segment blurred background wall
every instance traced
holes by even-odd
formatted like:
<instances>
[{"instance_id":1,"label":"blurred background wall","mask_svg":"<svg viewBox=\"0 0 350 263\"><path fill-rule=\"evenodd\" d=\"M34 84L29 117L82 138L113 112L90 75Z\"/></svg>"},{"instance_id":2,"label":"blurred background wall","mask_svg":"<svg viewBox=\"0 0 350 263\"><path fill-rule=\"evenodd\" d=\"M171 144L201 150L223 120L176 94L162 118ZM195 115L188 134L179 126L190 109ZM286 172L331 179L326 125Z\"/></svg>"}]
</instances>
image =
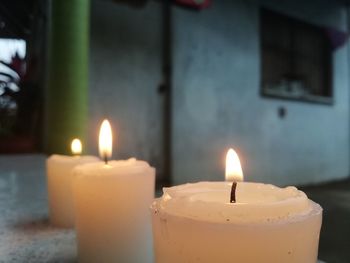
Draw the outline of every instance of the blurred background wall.
<instances>
[{"instance_id":1,"label":"blurred background wall","mask_svg":"<svg viewBox=\"0 0 350 263\"><path fill-rule=\"evenodd\" d=\"M97 153L97 143L99 126L103 118L110 118L115 132L114 153L115 158L128 158L133 156L138 158L147 160L159 170L158 177L162 176L163 159L162 152L162 119L163 101L162 97L158 92L162 79L161 65L162 61L162 4L150 0L145 6L135 7L117 3L113 1L105 1L91 1L91 12L89 102L89 117L88 142L91 151Z\"/></svg>"},{"instance_id":2,"label":"blurred background wall","mask_svg":"<svg viewBox=\"0 0 350 263\"><path fill-rule=\"evenodd\" d=\"M229 147L234 147L240 155L246 180L268 182L282 185L319 183L348 177L350 164L349 117L349 63L350 59L348 39L349 31L348 0L281 1L273 0L205 0L205 8L199 10L183 4L192 0L66 0L62 1L26 0L3 0L0 5L0 39L20 39L26 43L26 56L20 58L12 51L12 61L5 62L0 52L1 69L7 67L14 75L8 86L9 74L1 71L0 88L0 153L57 152L68 152L73 127L86 136L87 153L97 154L97 137L99 126L103 118L110 118L115 132L114 158L135 157L146 160L156 167L159 183L179 183L203 180L224 180L224 155ZM310 101L261 96L265 80L262 46L263 33L261 20L263 8L291 18L284 20L308 28L312 25L322 32L328 30L343 36L343 42L330 52L330 89L325 97ZM48 79L51 54L55 54L58 68L70 76L66 79ZM27 67L24 75L14 72L15 66ZM80 107L79 118L71 117L75 105ZM50 15L51 4L56 2L56 15ZM311 72L319 70L317 65L305 67ZM60 95L74 90L74 98ZM58 118L45 119L48 111ZM60 142L47 135L54 133L60 138ZM47 149L50 140L57 149ZM321 44L316 41L314 45L316 52ZM59 37L51 30L55 24ZM17 85L18 90L11 89L13 83ZM54 86L54 96L48 97ZM79 59L82 66L74 64ZM281 70L276 66L272 72ZM82 18L77 16L83 10ZM46 51L49 45L52 51ZM73 119L81 120L78 124Z\"/></svg>"},{"instance_id":3,"label":"blurred background wall","mask_svg":"<svg viewBox=\"0 0 350 263\"><path fill-rule=\"evenodd\" d=\"M346 15L345 8L335 1L286 1L214 1L211 7L198 13L194 13L174 7L174 108L173 125L174 129L173 144L173 178L176 183L200 180L222 180L224 175L224 151L230 146L236 148L240 155L246 180L270 182L281 184L306 184L342 178L349 175L349 62L348 45L344 45L333 53L333 75L334 105L312 104L269 99L260 96L260 67L259 8L263 6L322 26L329 26L346 31ZM280 107L284 107L287 115L283 118L279 118L278 111Z\"/></svg>"},{"instance_id":4,"label":"blurred background wall","mask_svg":"<svg viewBox=\"0 0 350 263\"><path fill-rule=\"evenodd\" d=\"M224 156L228 147L233 146L240 155L247 181L273 182L279 184L307 184L343 178L349 176L349 120L348 45L344 45L333 52L333 79L334 105L328 105L271 99L260 95L261 68L260 64L259 11L262 6L320 26L327 26L347 31L346 9L341 3L322 0L310 3L290 1L236 1L214 1L210 7L201 11L195 11L172 5L172 73L172 102L172 179L174 183L202 180L222 180L224 175ZM110 117L115 124L117 133L116 156L121 157L135 156L149 160L162 170L164 158L162 134L162 115L164 98L156 91L162 82L161 62L162 58L162 3L150 0L143 8L135 8L109 1L92 1L91 17L90 78L90 102L89 141L90 149L96 152L97 131L100 120L105 116ZM285 112L284 118L278 115L282 107Z\"/></svg>"}]
</instances>

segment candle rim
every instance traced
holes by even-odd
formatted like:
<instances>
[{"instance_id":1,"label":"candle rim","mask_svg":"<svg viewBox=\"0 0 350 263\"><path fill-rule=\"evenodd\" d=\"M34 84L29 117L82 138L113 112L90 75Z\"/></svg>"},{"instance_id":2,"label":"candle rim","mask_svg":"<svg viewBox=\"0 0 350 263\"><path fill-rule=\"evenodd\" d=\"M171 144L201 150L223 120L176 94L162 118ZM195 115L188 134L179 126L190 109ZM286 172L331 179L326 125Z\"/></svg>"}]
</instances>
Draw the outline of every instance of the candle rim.
<instances>
[{"instance_id":1,"label":"candle rim","mask_svg":"<svg viewBox=\"0 0 350 263\"><path fill-rule=\"evenodd\" d=\"M91 159L92 160L96 160L95 162L101 161L100 160L97 156L91 155L71 155L57 154L53 154L49 156L48 155L47 161L52 160L56 161L57 162L75 162L81 160Z\"/></svg>"},{"instance_id":2,"label":"candle rim","mask_svg":"<svg viewBox=\"0 0 350 263\"><path fill-rule=\"evenodd\" d=\"M141 160L138 160L134 158L130 158L125 160L110 160L106 166L105 161L101 161L79 165L74 169L74 173L81 177L103 177L112 178L115 176L120 177L132 175L142 173L142 171L151 170L155 170L155 168L145 161Z\"/></svg>"},{"instance_id":3,"label":"candle rim","mask_svg":"<svg viewBox=\"0 0 350 263\"><path fill-rule=\"evenodd\" d=\"M211 202L204 202L196 200L192 200L185 195L172 196L171 190L176 191L176 187L190 187L186 190L190 190L191 186L195 186L199 184L220 184L226 186L231 186L230 182L201 182L176 186L168 188L164 188L164 195L156 201L156 207L165 214L196 220L212 222L224 222L227 218L230 222L243 223L241 222L260 223L265 223L268 221L286 221L310 214L314 209L322 211L321 207L308 199L305 193L295 188L282 188L275 186L266 184L258 183L241 182L237 184L240 184L257 186L262 185L266 187L272 187L286 191L294 191L301 196L297 199L285 200L281 202L265 203L237 203L233 204L229 202L229 194L227 191L227 197L223 203Z\"/></svg>"}]
</instances>

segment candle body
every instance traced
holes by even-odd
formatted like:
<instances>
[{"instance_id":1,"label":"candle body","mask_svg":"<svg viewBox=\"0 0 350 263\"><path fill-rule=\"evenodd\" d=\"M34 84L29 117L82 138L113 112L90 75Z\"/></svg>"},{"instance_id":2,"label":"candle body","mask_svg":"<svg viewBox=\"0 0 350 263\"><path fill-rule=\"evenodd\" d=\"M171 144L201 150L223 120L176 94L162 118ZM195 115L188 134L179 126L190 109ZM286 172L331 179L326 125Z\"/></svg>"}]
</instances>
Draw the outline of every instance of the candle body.
<instances>
[{"instance_id":1,"label":"candle body","mask_svg":"<svg viewBox=\"0 0 350 263\"><path fill-rule=\"evenodd\" d=\"M267 185L247 183L239 183L236 187L242 189L243 201L238 199L241 192L237 192L238 203L234 204L222 200L226 195L228 201L230 196L229 184L222 181L222 187L218 182L213 189L210 183L202 183L175 187L164 194L162 198L155 201L152 206L153 230L156 262L160 263L185 262L220 262L269 263L273 262L294 263L315 263L317 259L319 236L322 218L322 208L310 200L294 188L284 189ZM263 193L250 197L250 191L261 191Z\"/></svg>"},{"instance_id":2,"label":"candle body","mask_svg":"<svg viewBox=\"0 0 350 263\"><path fill-rule=\"evenodd\" d=\"M80 164L99 161L98 157L90 156L75 156L53 155L47 159L46 168L47 166L47 180L49 204L50 223L55 226L68 228L74 226L74 212L73 207L72 184L72 171L74 167Z\"/></svg>"},{"instance_id":3,"label":"candle body","mask_svg":"<svg viewBox=\"0 0 350 263\"><path fill-rule=\"evenodd\" d=\"M74 172L76 175L74 185L74 192L76 219L76 225L78 248L78 254L79 262L102 262L106 263L111 262L153 262L153 258L151 236L151 221L149 217L149 207L152 202L154 197L155 177L155 169L149 166L146 162L131 159L126 161L111 161L107 166L103 163L93 164L89 164L77 167Z\"/></svg>"}]
</instances>

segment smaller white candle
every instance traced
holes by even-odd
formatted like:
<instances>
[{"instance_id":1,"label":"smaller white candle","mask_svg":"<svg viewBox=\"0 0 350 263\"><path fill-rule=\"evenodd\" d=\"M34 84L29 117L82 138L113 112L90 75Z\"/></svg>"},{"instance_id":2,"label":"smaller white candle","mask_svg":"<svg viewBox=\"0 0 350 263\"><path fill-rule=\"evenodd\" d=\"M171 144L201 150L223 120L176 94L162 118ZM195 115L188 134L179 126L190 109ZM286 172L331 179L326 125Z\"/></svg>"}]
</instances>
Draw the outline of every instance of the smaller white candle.
<instances>
[{"instance_id":1,"label":"smaller white candle","mask_svg":"<svg viewBox=\"0 0 350 263\"><path fill-rule=\"evenodd\" d=\"M50 223L55 226L69 228L74 226L74 216L72 190L72 171L74 167L80 164L100 161L96 156L80 156L83 148L79 139L73 139L71 146L72 153L76 156L57 155L53 155L48 158L46 163L47 169L47 180L49 204Z\"/></svg>"},{"instance_id":2,"label":"smaller white candle","mask_svg":"<svg viewBox=\"0 0 350 263\"><path fill-rule=\"evenodd\" d=\"M132 158L127 160L107 161L112 154L112 135L109 123L104 120L100 132L99 147L101 158L105 161L96 163L81 165L74 169L75 176L74 183L74 199L76 218L76 226L79 262L101 262L105 263L114 262L149 263L153 262L152 256L151 223L149 215L149 207L154 198L155 176L155 169L146 162Z\"/></svg>"}]
</instances>

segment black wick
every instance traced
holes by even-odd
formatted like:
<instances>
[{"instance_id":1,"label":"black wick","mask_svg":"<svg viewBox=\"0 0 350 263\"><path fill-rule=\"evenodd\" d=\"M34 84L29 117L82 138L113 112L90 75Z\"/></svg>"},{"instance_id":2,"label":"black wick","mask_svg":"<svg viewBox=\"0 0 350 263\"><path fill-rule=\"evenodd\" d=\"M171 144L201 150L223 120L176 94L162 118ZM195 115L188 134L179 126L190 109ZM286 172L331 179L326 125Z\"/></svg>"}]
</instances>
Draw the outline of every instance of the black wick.
<instances>
[{"instance_id":1,"label":"black wick","mask_svg":"<svg viewBox=\"0 0 350 263\"><path fill-rule=\"evenodd\" d=\"M104 161L107 166L108 163L108 159L107 154L104 154Z\"/></svg>"},{"instance_id":2,"label":"black wick","mask_svg":"<svg viewBox=\"0 0 350 263\"><path fill-rule=\"evenodd\" d=\"M236 201L236 192L237 182L233 182L232 185L231 190L230 203L235 203Z\"/></svg>"}]
</instances>

